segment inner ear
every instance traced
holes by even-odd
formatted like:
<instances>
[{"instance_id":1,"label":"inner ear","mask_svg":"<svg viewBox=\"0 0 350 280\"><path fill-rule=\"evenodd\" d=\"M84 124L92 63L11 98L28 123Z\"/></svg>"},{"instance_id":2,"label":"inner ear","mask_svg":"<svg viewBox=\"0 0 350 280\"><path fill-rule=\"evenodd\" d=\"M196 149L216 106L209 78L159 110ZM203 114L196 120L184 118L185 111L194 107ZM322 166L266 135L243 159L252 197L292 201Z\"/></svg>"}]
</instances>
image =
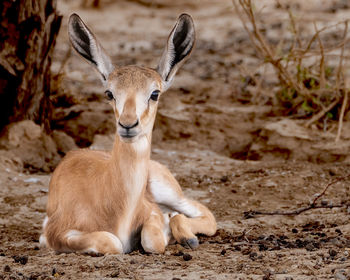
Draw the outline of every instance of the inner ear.
<instances>
[{"instance_id":1,"label":"inner ear","mask_svg":"<svg viewBox=\"0 0 350 280\"><path fill-rule=\"evenodd\" d=\"M88 32L91 32L82 22L73 16L71 18L71 27L73 32L70 32L70 36L71 42L73 46L77 51L77 52L96 66L97 66L97 64L93 57L93 55L91 52L91 43L92 43L89 37Z\"/></svg>"},{"instance_id":2,"label":"inner ear","mask_svg":"<svg viewBox=\"0 0 350 280\"><path fill-rule=\"evenodd\" d=\"M194 44L194 40L191 40L191 39L193 35L191 31L190 32L190 27L189 23L185 20L186 21L179 22L179 24L175 30L173 38L173 43L175 51L175 55L172 61L171 60L171 64L170 68L172 68L181 61L187 56L188 56L191 51L193 48ZM170 73L169 72L166 81L168 78Z\"/></svg>"},{"instance_id":3,"label":"inner ear","mask_svg":"<svg viewBox=\"0 0 350 280\"><path fill-rule=\"evenodd\" d=\"M165 88L169 87L172 80L177 71L186 60L189 56L194 46L195 40L195 33L194 24L192 19L190 15L186 14L182 14L178 19L174 27L170 33L167 44L159 63L157 70L160 75L165 83Z\"/></svg>"},{"instance_id":4,"label":"inner ear","mask_svg":"<svg viewBox=\"0 0 350 280\"><path fill-rule=\"evenodd\" d=\"M80 17L76 14L72 14L69 19L68 28L68 32L70 40L74 48L79 54L96 67L96 68L100 73L104 82L106 81L109 75L113 70L113 65L110 58L106 53L101 45L98 41L95 36L92 32L85 24Z\"/></svg>"}]
</instances>

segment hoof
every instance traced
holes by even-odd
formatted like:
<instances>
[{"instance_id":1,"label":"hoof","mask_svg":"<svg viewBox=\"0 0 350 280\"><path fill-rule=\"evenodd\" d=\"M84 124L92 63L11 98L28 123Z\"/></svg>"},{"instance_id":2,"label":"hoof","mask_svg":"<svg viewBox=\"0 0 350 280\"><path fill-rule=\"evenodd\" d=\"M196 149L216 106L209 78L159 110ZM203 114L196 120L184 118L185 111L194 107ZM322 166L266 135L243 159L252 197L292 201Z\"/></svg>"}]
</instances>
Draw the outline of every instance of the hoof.
<instances>
[{"instance_id":1,"label":"hoof","mask_svg":"<svg viewBox=\"0 0 350 280\"><path fill-rule=\"evenodd\" d=\"M189 248L194 249L198 247L199 245L198 239L195 237L196 238L184 239L182 240L181 245L187 248Z\"/></svg>"}]
</instances>

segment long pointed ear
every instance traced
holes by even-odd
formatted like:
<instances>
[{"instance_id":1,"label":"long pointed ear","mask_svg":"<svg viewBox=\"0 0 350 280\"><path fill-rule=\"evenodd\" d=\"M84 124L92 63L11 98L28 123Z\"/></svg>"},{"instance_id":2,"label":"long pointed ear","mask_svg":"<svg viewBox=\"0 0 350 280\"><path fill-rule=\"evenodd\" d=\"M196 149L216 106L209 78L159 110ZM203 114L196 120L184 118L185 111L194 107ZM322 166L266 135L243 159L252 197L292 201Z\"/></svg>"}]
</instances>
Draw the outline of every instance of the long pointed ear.
<instances>
[{"instance_id":1,"label":"long pointed ear","mask_svg":"<svg viewBox=\"0 0 350 280\"><path fill-rule=\"evenodd\" d=\"M68 28L68 32L70 40L75 50L89 62L95 66L102 76L103 83L105 82L110 74L113 70L113 66L110 58L105 52L103 48L97 40L94 35L77 14L72 14L69 19Z\"/></svg>"},{"instance_id":2,"label":"long pointed ear","mask_svg":"<svg viewBox=\"0 0 350 280\"><path fill-rule=\"evenodd\" d=\"M195 33L194 24L191 16L187 14L181 14L178 19L168 38L167 44L159 63L157 70L161 76L165 84L165 86L167 89L170 85L177 71L181 66L189 57L194 46L195 40Z\"/></svg>"}]
</instances>

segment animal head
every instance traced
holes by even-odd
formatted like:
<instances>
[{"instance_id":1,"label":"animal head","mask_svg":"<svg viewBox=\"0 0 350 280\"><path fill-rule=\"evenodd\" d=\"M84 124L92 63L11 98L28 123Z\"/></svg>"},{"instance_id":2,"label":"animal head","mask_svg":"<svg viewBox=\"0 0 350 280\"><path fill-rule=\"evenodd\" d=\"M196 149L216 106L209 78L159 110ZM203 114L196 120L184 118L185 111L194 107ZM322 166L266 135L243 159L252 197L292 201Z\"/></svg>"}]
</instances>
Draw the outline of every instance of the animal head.
<instances>
[{"instance_id":1,"label":"animal head","mask_svg":"<svg viewBox=\"0 0 350 280\"><path fill-rule=\"evenodd\" d=\"M180 15L168 38L165 48L156 69L131 65L129 66L121 66L113 65L111 59L107 54L95 36L77 14L72 14L69 19L68 30L70 40L75 50L84 58L97 69L100 74L106 97L114 108L117 126L117 132L122 141L131 143L146 135L150 135L153 127L159 98L170 86L177 71L189 57L194 46L195 40L195 31L193 21L190 15L184 14Z\"/></svg>"}]
</instances>

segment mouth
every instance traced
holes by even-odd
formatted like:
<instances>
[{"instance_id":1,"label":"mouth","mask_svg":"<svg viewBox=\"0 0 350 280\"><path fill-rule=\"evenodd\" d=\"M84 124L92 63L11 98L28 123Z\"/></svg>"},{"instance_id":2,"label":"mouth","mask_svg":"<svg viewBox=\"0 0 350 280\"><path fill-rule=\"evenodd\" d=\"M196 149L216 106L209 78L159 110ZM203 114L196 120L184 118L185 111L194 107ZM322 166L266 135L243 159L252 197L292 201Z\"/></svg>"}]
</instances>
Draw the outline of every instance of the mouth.
<instances>
[{"instance_id":1,"label":"mouth","mask_svg":"<svg viewBox=\"0 0 350 280\"><path fill-rule=\"evenodd\" d=\"M121 134L119 135L123 138L130 139L135 137L136 135L137 134L132 134L126 133L128 134Z\"/></svg>"},{"instance_id":2,"label":"mouth","mask_svg":"<svg viewBox=\"0 0 350 280\"><path fill-rule=\"evenodd\" d=\"M138 133L133 132L129 131L118 131L118 133L122 140L126 142L131 142L135 139L138 134Z\"/></svg>"}]
</instances>

